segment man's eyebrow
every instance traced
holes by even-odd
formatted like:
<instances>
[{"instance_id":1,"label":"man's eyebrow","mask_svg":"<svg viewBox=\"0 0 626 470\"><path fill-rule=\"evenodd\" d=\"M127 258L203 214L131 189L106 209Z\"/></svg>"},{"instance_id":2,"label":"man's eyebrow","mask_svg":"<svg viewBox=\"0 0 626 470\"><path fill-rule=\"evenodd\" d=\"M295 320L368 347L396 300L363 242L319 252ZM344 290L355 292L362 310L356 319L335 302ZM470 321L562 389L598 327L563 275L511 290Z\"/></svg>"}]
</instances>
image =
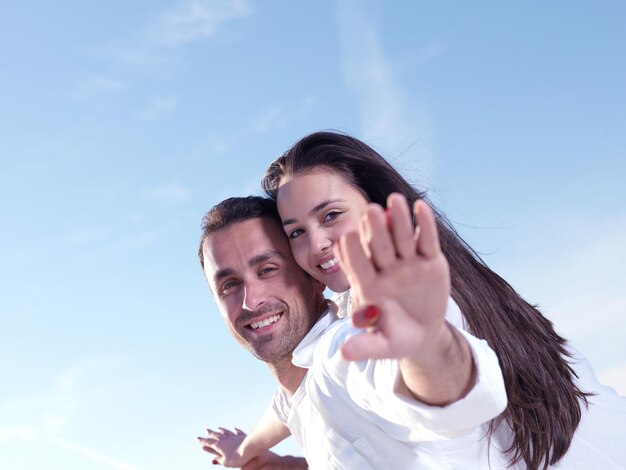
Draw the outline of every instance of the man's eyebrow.
<instances>
[{"instance_id":1,"label":"man's eyebrow","mask_svg":"<svg viewBox=\"0 0 626 470\"><path fill-rule=\"evenodd\" d=\"M272 258L275 257L283 258L283 255L279 252L275 250L270 250L252 257L248 261L248 266L252 267L267 261Z\"/></svg>"},{"instance_id":2,"label":"man's eyebrow","mask_svg":"<svg viewBox=\"0 0 626 470\"><path fill-rule=\"evenodd\" d=\"M330 204L337 202L345 202L344 200L340 199L332 199L334 200L329 200L323 201L315 206L309 211L309 215L313 215L317 212L321 210ZM297 220L292 218L293 219L285 219L281 225L286 226L297 222Z\"/></svg>"},{"instance_id":3,"label":"man's eyebrow","mask_svg":"<svg viewBox=\"0 0 626 470\"><path fill-rule=\"evenodd\" d=\"M213 277L214 283L216 284L221 280L225 278L234 274L236 272L231 268L225 268L218 270Z\"/></svg>"}]
</instances>

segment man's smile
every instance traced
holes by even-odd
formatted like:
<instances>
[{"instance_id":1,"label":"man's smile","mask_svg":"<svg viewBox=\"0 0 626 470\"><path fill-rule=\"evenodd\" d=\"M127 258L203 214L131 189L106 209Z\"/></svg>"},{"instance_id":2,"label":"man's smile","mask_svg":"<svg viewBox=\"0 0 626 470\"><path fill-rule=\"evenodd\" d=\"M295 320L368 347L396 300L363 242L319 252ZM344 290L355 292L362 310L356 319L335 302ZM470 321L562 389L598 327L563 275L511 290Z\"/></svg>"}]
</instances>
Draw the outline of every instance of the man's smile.
<instances>
[{"instance_id":1,"label":"man's smile","mask_svg":"<svg viewBox=\"0 0 626 470\"><path fill-rule=\"evenodd\" d=\"M246 326L253 330L266 329L264 328L274 324L282 317L283 313L279 313L263 319L255 321Z\"/></svg>"}]
</instances>

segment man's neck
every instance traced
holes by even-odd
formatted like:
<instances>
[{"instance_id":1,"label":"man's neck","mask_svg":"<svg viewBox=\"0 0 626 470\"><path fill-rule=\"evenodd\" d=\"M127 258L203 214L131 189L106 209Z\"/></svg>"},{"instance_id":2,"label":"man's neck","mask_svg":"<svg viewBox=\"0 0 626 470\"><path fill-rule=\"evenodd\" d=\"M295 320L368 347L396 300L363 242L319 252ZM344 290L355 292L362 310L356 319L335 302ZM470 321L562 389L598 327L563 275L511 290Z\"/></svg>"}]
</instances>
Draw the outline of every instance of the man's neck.
<instances>
[{"instance_id":1,"label":"man's neck","mask_svg":"<svg viewBox=\"0 0 626 470\"><path fill-rule=\"evenodd\" d=\"M281 386L290 396L293 395L300 385L306 374L307 369L295 366L292 361L292 355L274 364L268 364L270 370ZM328 309L328 304L321 293L316 296L315 308L316 312L314 325L325 314Z\"/></svg>"},{"instance_id":2,"label":"man's neck","mask_svg":"<svg viewBox=\"0 0 626 470\"><path fill-rule=\"evenodd\" d=\"M291 396L293 395L300 385L307 371L307 369L295 366L291 361L291 356L279 364L268 364L268 367L283 389Z\"/></svg>"}]
</instances>

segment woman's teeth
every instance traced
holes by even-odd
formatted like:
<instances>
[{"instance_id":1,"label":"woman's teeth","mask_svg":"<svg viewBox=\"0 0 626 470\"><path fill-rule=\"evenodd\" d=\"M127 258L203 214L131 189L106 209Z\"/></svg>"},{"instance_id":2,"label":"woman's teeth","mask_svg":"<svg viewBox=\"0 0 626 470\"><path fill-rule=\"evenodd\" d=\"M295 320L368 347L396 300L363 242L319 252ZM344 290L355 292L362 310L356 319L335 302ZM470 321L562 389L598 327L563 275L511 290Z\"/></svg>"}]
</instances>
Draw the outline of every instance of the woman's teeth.
<instances>
[{"instance_id":1,"label":"woman's teeth","mask_svg":"<svg viewBox=\"0 0 626 470\"><path fill-rule=\"evenodd\" d=\"M258 322L254 322L250 324L250 327L254 330L271 324L276 322L280 318L281 314L276 315L268 318Z\"/></svg>"},{"instance_id":2,"label":"woman's teeth","mask_svg":"<svg viewBox=\"0 0 626 470\"><path fill-rule=\"evenodd\" d=\"M336 265L337 263L336 259L332 259L324 263L321 263L320 265L322 269L326 270Z\"/></svg>"}]
</instances>

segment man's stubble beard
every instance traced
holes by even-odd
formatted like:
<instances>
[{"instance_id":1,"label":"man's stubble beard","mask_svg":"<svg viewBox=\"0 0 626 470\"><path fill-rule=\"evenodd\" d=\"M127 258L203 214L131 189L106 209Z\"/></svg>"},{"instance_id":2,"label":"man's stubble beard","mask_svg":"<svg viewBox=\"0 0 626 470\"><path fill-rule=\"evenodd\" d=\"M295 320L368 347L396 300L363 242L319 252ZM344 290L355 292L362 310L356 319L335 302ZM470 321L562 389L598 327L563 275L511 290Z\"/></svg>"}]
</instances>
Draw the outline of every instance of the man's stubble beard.
<instances>
[{"instance_id":1,"label":"man's stubble beard","mask_svg":"<svg viewBox=\"0 0 626 470\"><path fill-rule=\"evenodd\" d=\"M238 323L245 323L266 313L276 311L282 311L280 322L286 322L281 331L273 332L252 340L252 335L248 336L249 331L242 327L236 328L230 324L231 332L240 344L256 358L268 364L283 364L287 359L290 364L292 353L315 324L321 312L318 308L317 297L312 291L309 297L304 297L310 300L296 306L297 310L292 310L287 303L280 301L265 304L253 312L249 311L240 312ZM266 343L276 342L273 346ZM281 335L276 339L276 335ZM267 348L262 347L267 344Z\"/></svg>"},{"instance_id":2,"label":"man's stubble beard","mask_svg":"<svg viewBox=\"0 0 626 470\"><path fill-rule=\"evenodd\" d=\"M243 345L253 356L262 361L269 364L275 364L282 363L288 358L290 359L294 350L300 343L310 328L303 332L289 323L283 332L275 332L269 333L259 338L255 341L246 341ZM291 318L284 318L287 313L284 313L281 321L286 321L290 322Z\"/></svg>"}]
</instances>

